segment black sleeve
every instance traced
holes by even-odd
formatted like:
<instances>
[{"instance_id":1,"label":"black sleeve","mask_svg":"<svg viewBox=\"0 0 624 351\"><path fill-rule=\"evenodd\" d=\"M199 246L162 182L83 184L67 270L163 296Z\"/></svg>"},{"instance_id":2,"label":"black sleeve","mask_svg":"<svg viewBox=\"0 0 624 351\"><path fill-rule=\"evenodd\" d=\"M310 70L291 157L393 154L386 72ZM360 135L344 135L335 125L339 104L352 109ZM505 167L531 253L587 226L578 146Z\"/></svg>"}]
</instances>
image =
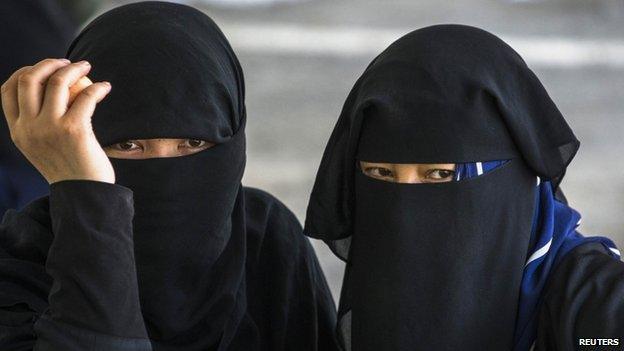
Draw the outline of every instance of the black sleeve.
<instances>
[{"instance_id":1,"label":"black sleeve","mask_svg":"<svg viewBox=\"0 0 624 351\"><path fill-rule=\"evenodd\" d=\"M0 296L0 350L7 350L77 350L151 350L140 309L132 235L133 204L131 190L108 183L89 181L64 181L51 184L49 202L49 228L52 234L46 240L40 222L24 220L16 211L6 215L0 230L0 284L7 288ZM37 241L49 241L47 254L43 259L27 250L29 246L43 251ZM19 237L24 237L33 242L26 243ZM47 290L47 298L41 296Z\"/></svg>"},{"instance_id":2,"label":"black sleeve","mask_svg":"<svg viewBox=\"0 0 624 351\"><path fill-rule=\"evenodd\" d=\"M621 350L624 346L624 263L608 255L601 244L590 243L578 246L564 258L556 269L545 293L539 316L536 350ZM593 339L580 341L594 346L581 346L578 339Z\"/></svg>"},{"instance_id":3,"label":"black sleeve","mask_svg":"<svg viewBox=\"0 0 624 351\"><path fill-rule=\"evenodd\" d=\"M246 188L246 205L249 215L248 232L257 233L256 238L252 237L249 244L258 248L256 255L250 255L250 260L253 264L249 271L254 272L248 298L254 317L260 319L258 325L266 345L266 350L331 351L338 350L336 335L336 310L334 301L315 253L309 241L302 233L301 225L295 216L286 206L270 195L259 190Z\"/></svg>"}]
</instances>

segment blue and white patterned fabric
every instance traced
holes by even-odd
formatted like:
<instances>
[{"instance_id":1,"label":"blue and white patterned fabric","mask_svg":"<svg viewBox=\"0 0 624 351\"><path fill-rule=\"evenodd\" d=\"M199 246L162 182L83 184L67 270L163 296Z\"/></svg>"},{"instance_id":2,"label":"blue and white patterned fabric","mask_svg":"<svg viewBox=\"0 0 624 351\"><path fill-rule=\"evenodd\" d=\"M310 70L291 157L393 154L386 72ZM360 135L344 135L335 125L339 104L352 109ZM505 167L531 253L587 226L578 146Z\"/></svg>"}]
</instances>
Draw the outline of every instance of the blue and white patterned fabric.
<instances>
[{"instance_id":1,"label":"blue and white patterned fabric","mask_svg":"<svg viewBox=\"0 0 624 351\"><path fill-rule=\"evenodd\" d=\"M536 337L538 307L542 292L552 270L562 259L566 254L579 245L592 242L603 244L614 259L620 259L620 253L613 242L609 239L604 237L585 237L576 230L581 221L581 217L578 212L555 198L550 181L542 182L536 177L536 209L534 213L530 243L532 247L527 255L527 259L522 280L515 334L515 351L525 351L530 349ZM455 180L461 180L481 175L504 164L508 160L456 164Z\"/></svg>"}]
</instances>

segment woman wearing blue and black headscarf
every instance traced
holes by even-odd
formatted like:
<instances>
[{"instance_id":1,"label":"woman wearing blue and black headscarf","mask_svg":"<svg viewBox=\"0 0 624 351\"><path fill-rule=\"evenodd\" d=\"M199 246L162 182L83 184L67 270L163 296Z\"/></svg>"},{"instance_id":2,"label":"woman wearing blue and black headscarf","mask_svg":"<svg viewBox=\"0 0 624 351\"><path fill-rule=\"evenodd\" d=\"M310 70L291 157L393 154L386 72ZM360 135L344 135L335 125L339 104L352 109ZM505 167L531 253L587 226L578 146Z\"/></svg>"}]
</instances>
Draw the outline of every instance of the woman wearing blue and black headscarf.
<instances>
[{"instance_id":1,"label":"woman wearing blue and black headscarf","mask_svg":"<svg viewBox=\"0 0 624 351\"><path fill-rule=\"evenodd\" d=\"M568 206L558 186L580 144L538 79L514 50L497 37L481 29L462 25L436 25L417 30L399 39L372 61L351 91L324 154L309 203L305 228L306 235L324 240L347 263L340 302L338 332L345 350L572 350L586 342L613 345L624 342L624 267L615 244L605 237L585 237L576 231L581 215Z\"/></svg>"}]
</instances>

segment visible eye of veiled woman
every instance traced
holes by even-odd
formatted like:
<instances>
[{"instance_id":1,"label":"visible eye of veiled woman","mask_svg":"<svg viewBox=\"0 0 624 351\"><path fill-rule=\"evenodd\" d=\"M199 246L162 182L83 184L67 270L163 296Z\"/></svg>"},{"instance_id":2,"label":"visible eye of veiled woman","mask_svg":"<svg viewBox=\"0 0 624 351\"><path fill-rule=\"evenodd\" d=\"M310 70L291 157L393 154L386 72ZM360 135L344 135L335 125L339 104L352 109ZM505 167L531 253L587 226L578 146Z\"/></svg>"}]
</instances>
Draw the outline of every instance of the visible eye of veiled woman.
<instances>
[{"instance_id":1,"label":"visible eye of veiled woman","mask_svg":"<svg viewBox=\"0 0 624 351\"><path fill-rule=\"evenodd\" d=\"M394 175L392 171L390 169L383 167L366 167L364 170L364 174L376 178L390 179L394 179Z\"/></svg>"}]
</instances>

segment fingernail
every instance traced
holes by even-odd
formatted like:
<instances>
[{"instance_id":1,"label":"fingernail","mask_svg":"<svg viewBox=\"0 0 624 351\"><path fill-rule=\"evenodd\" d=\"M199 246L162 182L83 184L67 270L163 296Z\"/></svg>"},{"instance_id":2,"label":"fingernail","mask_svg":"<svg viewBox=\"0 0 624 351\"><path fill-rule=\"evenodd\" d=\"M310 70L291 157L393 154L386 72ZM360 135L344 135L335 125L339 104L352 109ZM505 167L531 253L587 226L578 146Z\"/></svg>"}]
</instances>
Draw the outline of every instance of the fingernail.
<instances>
[{"instance_id":1,"label":"fingernail","mask_svg":"<svg viewBox=\"0 0 624 351\"><path fill-rule=\"evenodd\" d=\"M88 61L84 60L83 60L78 63L85 66L90 66L90 63Z\"/></svg>"},{"instance_id":2,"label":"fingernail","mask_svg":"<svg viewBox=\"0 0 624 351\"><path fill-rule=\"evenodd\" d=\"M63 58L59 60L66 64L72 63L71 62L71 61L67 59Z\"/></svg>"},{"instance_id":3,"label":"fingernail","mask_svg":"<svg viewBox=\"0 0 624 351\"><path fill-rule=\"evenodd\" d=\"M103 81L102 83L103 83L108 87L109 91L112 87L111 83L107 81Z\"/></svg>"}]
</instances>

